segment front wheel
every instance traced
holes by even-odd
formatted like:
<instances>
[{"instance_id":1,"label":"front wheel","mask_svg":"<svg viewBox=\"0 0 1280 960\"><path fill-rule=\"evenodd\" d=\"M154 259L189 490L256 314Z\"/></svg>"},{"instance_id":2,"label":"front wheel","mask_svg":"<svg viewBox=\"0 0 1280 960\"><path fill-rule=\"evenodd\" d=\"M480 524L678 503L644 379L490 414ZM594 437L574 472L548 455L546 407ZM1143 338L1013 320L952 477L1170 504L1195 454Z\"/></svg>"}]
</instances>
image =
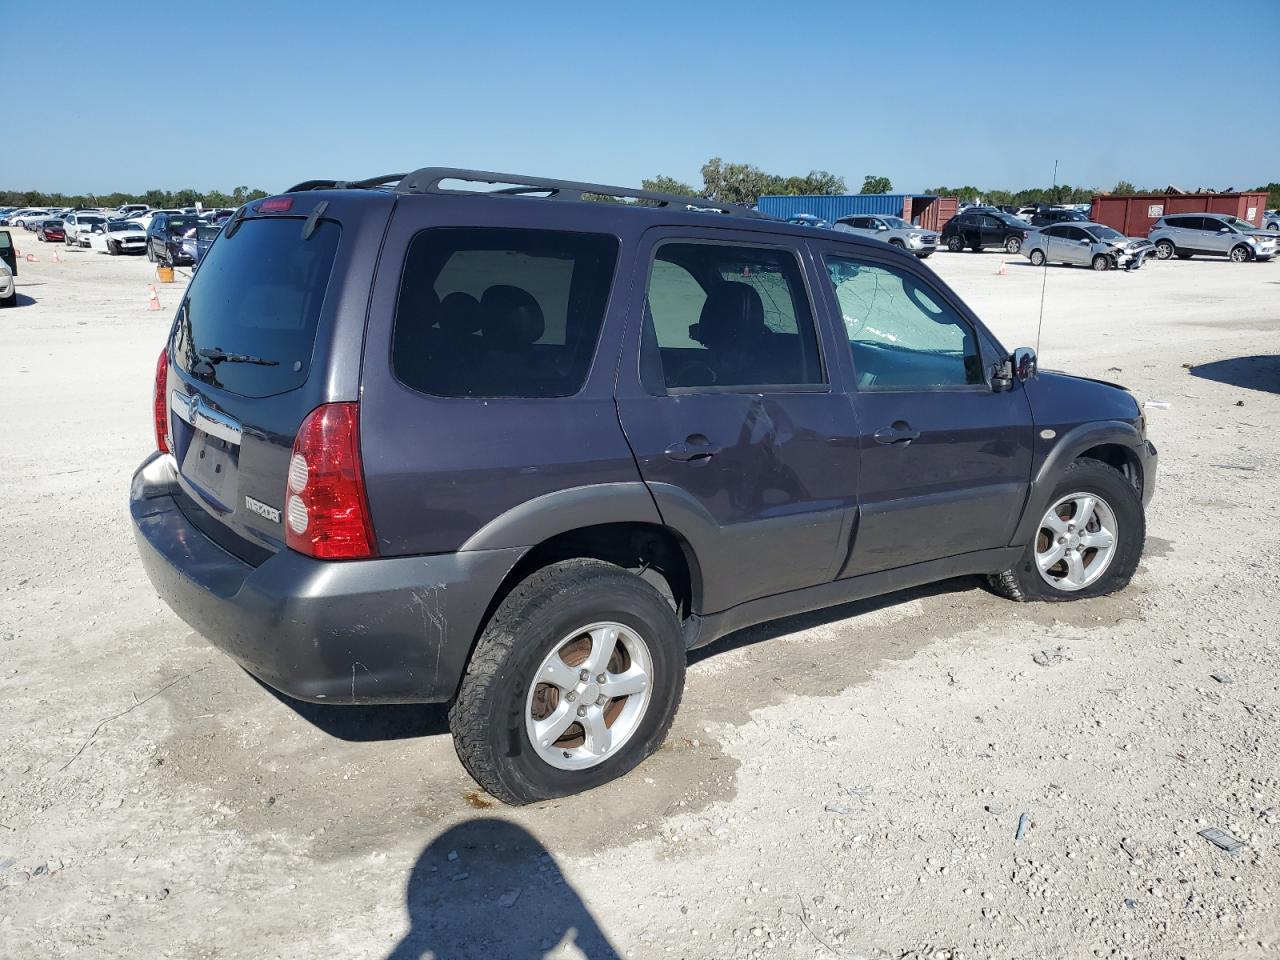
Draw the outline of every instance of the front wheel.
<instances>
[{"instance_id":1,"label":"front wheel","mask_svg":"<svg viewBox=\"0 0 1280 960\"><path fill-rule=\"evenodd\" d=\"M1163 239L1156 243L1155 252L1158 259L1163 260L1167 260L1172 259L1175 255L1176 249L1171 241Z\"/></svg>"},{"instance_id":2,"label":"front wheel","mask_svg":"<svg viewBox=\"0 0 1280 960\"><path fill-rule=\"evenodd\" d=\"M120 254L120 250L118 244L114 241L110 241L107 246L107 252L112 256L116 256Z\"/></svg>"},{"instance_id":3,"label":"front wheel","mask_svg":"<svg viewBox=\"0 0 1280 960\"><path fill-rule=\"evenodd\" d=\"M1243 244L1239 244L1231 249L1229 256L1232 261L1238 263L1242 263L1248 261L1252 255L1252 251Z\"/></svg>"},{"instance_id":4,"label":"front wheel","mask_svg":"<svg viewBox=\"0 0 1280 960\"><path fill-rule=\"evenodd\" d=\"M1010 236L1005 243L1005 250L1011 255L1016 254L1020 251L1022 243L1022 239L1018 237L1014 237Z\"/></svg>"},{"instance_id":5,"label":"front wheel","mask_svg":"<svg viewBox=\"0 0 1280 960\"><path fill-rule=\"evenodd\" d=\"M1104 254L1098 254L1093 257L1091 265L1095 271L1108 271L1111 267L1111 261L1109 257Z\"/></svg>"},{"instance_id":6,"label":"front wheel","mask_svg":"<svg viewBox=\"0 0 1280 960\"><path fill-rule=\"evenodd\" d=\"M149 243L148 243L146 251L146 255L149 262L155 263L156 261L154 251Z\"/></svg>"},{"instance_id":7,"label":"front wheel","mask_svg":"<svg viewBox=\"0 0 1280 960\"><path fill-rule=\"evenodd\" d=\"M625 775L663 743L682 695L685 671L684 642L671 603L649 583L620 567L597 560L579 559L556 563L532 574L506 597L486 627L475 648L449 714L456 752L466 769L485 790L505 803L520 804L579 793Z\"/></svg>"},{"instance_id":8,"label":"front wheel","mask_svg":"<svg viewBox=\"0 0 1280 960\"><path fill-rule=\"evenodd\" d=\"M989 577L994 591L1012 600L1066 601L1101 596L1119 591L1128 585L1141 557L1145 540L1145 515L1139 491L1115 468L1096 460L1082 459L1071 464L1054 490L1051 499L1020 561L1013 567Z\"/></svg>"},{"instance_id":9,"label":"front wheel","mask_svg":"<svg viewBox=\"0 0 1280 960\"><path fill-rule=\"evenodd\" d=\"M947 248L949 251L958 253L962 251L964 246L963 239L957 235L950 237L947 241Z\"/></svg>"},{"instance_id":10,"label":"front wheel","mask_svg":"<svg viewBox=\"0 0 1280 960\"><path fill-rule=\"evenodd\" d=\"M1046 257L1043 251L1039 249L1035 249L1031 251L1029 258L1032 266L1040 267L1044 265L1046 261Z\"/></svg>"}]
</instances>

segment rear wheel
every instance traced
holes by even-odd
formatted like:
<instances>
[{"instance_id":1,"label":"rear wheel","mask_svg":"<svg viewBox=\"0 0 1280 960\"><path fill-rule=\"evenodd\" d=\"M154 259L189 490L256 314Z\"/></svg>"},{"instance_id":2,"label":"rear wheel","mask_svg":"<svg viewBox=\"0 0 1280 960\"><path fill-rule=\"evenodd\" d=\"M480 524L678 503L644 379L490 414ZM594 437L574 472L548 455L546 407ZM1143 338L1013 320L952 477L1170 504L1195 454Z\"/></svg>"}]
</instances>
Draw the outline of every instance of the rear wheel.
<instances>
[{"instance_id":1,"label":"rear wheel","mask_svg":"<svg viewBox=\"0 0 1280 960\"><path fill-rule=\"evenodd\" d=\"M1114 593L1128 585L1142 555L1145 539L1145 516L1139 491L1116 469L1099 461L1084 459L1070 464L1054 491L1049 505L1022 557L1016 566L989 577L992 587L1003 596L1016 600L1066 601Z\"/></svg>"},{"instance_id":2,"label":"rear wheel","mask_svg":"<svg viewBox=\"0 0 1280 960\"><path fill-rule=\"evenodd\" d=\"M1156 243L1155 248L1155 252L1158 259L1163 260L1167 260L1173 258L1176 253L1176 249L1171 241L1163 239Z\"/></svg>"},{"instance_id":3,"label":"rear wheel","mask_svg":"<svg viewBox=\"0 0 1280 960\"><path fill-rule=\"evenodd\" d=\"M950 252L962 252L964 245L964 241L960 236L954 235L947 240L947 247Z\"/></svg>"},{"instance_id":4,"label":"rear wheel","mask_svg":"<svg viewBox=\"0 0 1280 960\"><path fill-rule=\"evenodd\" d=\"M1029 258L1032 265L1038 267L1043 266L1046 261L1046 257L1043 251L1039 249L1035 249L1031 251Z\"/></svg>"},{"instance_id":5,"label":"rear wheel","mask_svg":"<svg viewBox=\"0 0 1280 960\"><path fill-rule=\"evenodd\" d=\"M598 560L578 559L554 564L538 571L517 586L499 606L476 645L449 714L456 752L467 770L485 790L507 803L519 804L578 793L624 775L657 749L667 734L683 691L685 660L683 639L672 606L651 584L621 568Z\"/></svg>"},{"instance_id":6,"label":"rear wheel","mask_svg":"<svg viewBox=\"0 0 1280 960\"><path fill-rule=\"evenodd\" d=\"M1098 254L1093 257L1091 264L1094 271L1105 271L1111 268L1111 261L1109 257L1104 254Z\"/></svg>"},{"instance_id":7,"label":"rear wheel","mask_svg":"<svg viewBox=\"0 0 1280 960\"><path fill-rule=\"evenodd\" d=\"M1251 260L1252 252L1248 247L1243 244L1239 244L1231 249L1229 256L1233 262L1242 263Z\"/></svg>"},{"instance_id":8,"label":"rear wheel","mask_svg":"<svg viewBox=\"0 0 1280 960\"><path fill-rule=\"evenodd\" d=\"M148 242L146 250L146 254L148 261L153 263L157 261L156 260L154 252L149 242Z\"/></svg>"},{"instance_id":9,"label":"rear wheel","mask_svg":"<svg viewBox=\"0 0 1280 960\"><path fill-rule=\"evenodd\" d=\"M1005 248L1008 254L1016 254L1020 251L1022 243L1022 238L1011 236L1005 240Z\"/></svg>"}]
</instances>

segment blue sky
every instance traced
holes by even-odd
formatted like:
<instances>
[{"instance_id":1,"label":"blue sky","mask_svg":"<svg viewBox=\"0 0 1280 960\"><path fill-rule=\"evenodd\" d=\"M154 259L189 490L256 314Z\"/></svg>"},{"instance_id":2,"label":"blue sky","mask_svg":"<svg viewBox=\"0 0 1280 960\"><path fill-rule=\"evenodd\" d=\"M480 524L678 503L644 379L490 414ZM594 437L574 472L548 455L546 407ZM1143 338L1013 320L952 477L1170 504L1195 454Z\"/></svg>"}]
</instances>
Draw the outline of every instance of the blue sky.
<instances>
[{"instance_id":1,"label":"blue sky","mask_svg":"<svg viewBox=\"0 0 1280 960\"><path fill-rule=\"evenodd\" d=\"M1280 2L1117 4L910 2L768 3L650 2L613 10L610 4L397 3L270 0L155 5L74 2L9 4L0 13L7 42L29 37L60 64L78 63L75 75L42 74L7 51L8 128L27 132L0 152L0 188L70 192L256 186L272 192L311 177L360 177L431 165L455 165L629 184L662 172L698 185L700 164L714 155L788 175L827 168L857 188L867 173L883 174L904 192L941 184L1015 188L1049 183L1056 158L1061 182L1110 188L1120 177L1145 185L1248 187L1280 178ZM36 143L77 143L83 149L35 149Z\"/></svg>"}]
</instances>

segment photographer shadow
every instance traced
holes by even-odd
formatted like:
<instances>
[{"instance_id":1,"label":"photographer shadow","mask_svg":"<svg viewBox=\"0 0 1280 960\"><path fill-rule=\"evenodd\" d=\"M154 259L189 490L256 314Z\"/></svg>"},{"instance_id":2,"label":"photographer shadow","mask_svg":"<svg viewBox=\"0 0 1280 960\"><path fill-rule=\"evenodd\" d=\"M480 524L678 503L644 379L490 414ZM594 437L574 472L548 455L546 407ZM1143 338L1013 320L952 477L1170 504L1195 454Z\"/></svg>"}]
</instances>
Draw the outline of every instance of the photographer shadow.
<instances>
[{"instance_id":1,"label":"photographer shadow","mask_svg":"<svg viewBox=\"0 0 1280 960\"><path fill-rule=\"evenodd\" d=\"M534 960L584 957L588 960L622 960L620 955L562 873L553 855L531 834L517 824L494 818L476 818L451 827L429 844L417 860L409 876L405 897L411 928L385 960L464 960L468 958Z\"/></svg>"}]
</instances>

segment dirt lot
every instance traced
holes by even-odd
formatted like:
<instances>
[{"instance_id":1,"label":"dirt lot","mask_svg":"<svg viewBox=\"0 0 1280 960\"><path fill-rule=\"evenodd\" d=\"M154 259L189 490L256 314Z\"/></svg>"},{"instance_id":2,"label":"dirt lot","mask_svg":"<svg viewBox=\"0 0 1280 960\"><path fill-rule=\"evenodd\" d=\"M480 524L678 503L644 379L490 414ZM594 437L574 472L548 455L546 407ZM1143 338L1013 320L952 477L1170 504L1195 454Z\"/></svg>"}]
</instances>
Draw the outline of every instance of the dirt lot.
<instances>
[{"instance_id":1,"label":"dirt lot","mask_svg":"<svg viewBox=\"0 0 1280 960\"><path fill-rule=\"evenodd\" d=\"M130 473L152 446L149 406L154 361L182 287L160 286L161 312L148 311L149 263L52 249L19 232L19 246L41 262L20 264L18 309L0 311L0 503L0 954L6 957L340 958L475 957L1247 957L1280 955L1280 535L1273 516L1280 499L1280 263L1154 262L1135 275L1049 269L1041 364L1126 383L1141 397L1173 404L1147 414L1162 460L1145 561L1130 591L1114 598L1054 606L1008 604L966 579L752 629L696 654L681 712L666 748L624 781L578 798L512 811L479 796L455 758L440 708L319 708L282 702L193 634L155 598L136 559L125 506ZM1010 346L1034 343L1043 272L996 254L940 254L930 261ZM1213 825L1245 843L1228 854L1197 834Z\"/></svg>"}]
</instances>

